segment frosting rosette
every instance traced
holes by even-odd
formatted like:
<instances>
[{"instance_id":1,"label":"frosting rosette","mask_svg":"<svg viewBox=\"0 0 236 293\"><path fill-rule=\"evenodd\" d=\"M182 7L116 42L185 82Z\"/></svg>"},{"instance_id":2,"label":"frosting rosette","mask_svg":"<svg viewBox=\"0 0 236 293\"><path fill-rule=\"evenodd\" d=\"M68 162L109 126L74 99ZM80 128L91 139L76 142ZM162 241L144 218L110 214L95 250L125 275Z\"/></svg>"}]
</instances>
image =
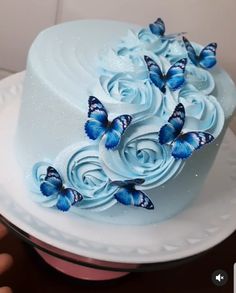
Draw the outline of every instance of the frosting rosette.
<instances>
[{"instance_id":1,"label":"frosting rosette","mask_svg":"<svg viewBox=\"0 0 236 293\"><path fill-rule=\"evenodd\" d=\"M98 70L102 72L103 75L104 71L107 74L115 74L121 72L136 72L143 71L144 69L145 64L144 62L143 55L139 54L138 55L136 51L133 55L129 49L125 50L123 55L118 53L114 50L110 48L106 48L104 49L103 49L99 57L98 68Z\"/></svg>"},{"instance_id":2,"label":"frosting rosette","mask_svg":"<svg viewBox=\"0 0 236 293\"><path fill-rule=\"evenodd\" d=\"M115 112L119 109L128 114L131 114L133 118L133 122L142 120L147 118L155 113L160 109L162 102L162 96L160 90L156 87L148 80L137 79L135 74L129 73L120 73L110 76L104 76L106 75L100 77L100 85L102 89L108 97L109 108L111 112ZM96 91L95 93L100 97L104 96L104 93ZM115 100L118 103L114 103Z\"/></svg>"},{"instance_id":3,"label":"frosting rosette","mask_svg":"<svg viewBox=\"0 0 236 293\"><path fill-rule=\"evenodd\" d=\"M125 72L132 72L138 74L144 78L147 78L146 69L146 65L144 61L144 55L152 55L149 57L155 58L155 56L161 55L165 56L170 43L168 39L164 39L152 33L148 27L137 32L130 30L125 38L122 39L114 49L106 48L102 51L99 57L99 68L102 69L106 72L112 73Z\"/></svg>"},{"instance_id":4,"label":"frosting rosette","mask_svg":"<svg viewBox=\"0 0 236 293\"><path fill-rule=\"evenodd\" d=\"M202 92L197 90L194 86L190 85L186 85L179 93L178 102L181 102L185 107L186 112L186 116L184 128L188 130L192 130L201 131L207 132L211 134L216 138L220 133L224 125L224 112L220 104L215 97L211 95L207 96Z\"/></svg>"},{"instance_id":5,"label":"frosting rosette","mask_svg":"<svg viewBox=\"0 0 236 293\"><path fill-rule=\"evenodd\" d=\"M220 104L215 97L211 95L207 96L202 92L196 89L193 85L187 84L177 93L169 93L169 95L163 98L162 109L162 117L167 121L178 103L182 103L185 107L186 115L184 126L184 131L200 131L207 132L211 134L216 138L220 133L223 127L225 118L223 110Z\"/></svg>"},{"instance_id":6,"label":"frosting rosette","mask_svg":"<svg viewBox=\"0 0 236 293\"><path fill-rule=\"evenodd\" d=\"M47 173L47 169L52 163L48 161L41 161L34 164L34 165L32 169L32 177L31 175L27 176L28 185L29 185L31 192L32 190L31 197L35 202L36 202L41 204L42 206L47 207L55 207L57 203L58 199L58 195L57 193L51 196L45 196L41 193L40 189L40 185L44 180Z\"/></svg>"},{"instance_id":7,"label":"frosting rosette","mask_svg":"<svg viewBox=\"0 0 236 293\"><path fill-rule=\"evenodd\" d=\"M147 55L154 59L158 60L159 54L158 56L151 51L144 48L133 49L123 48L122 50L118 51L111 49L105 48L102 53L99 57L98 68L99 72L101 72L101 75L110 75L123 72L130 73L134 74L137 79L147 79L148 77L147 71L147 67L143 56Z\"/></svg>"},{"instance_id":8,"label":"frosting rosette","mask_svg":"<svg viewBox=\"0 0 236 293\"><path fill-rule=\"evenodd\" d=\"M173 39L167 48L161 55L162 55L168 59L172 64L183 58L187 58L187 52L183 44L182 40L174 39Z\"/></svg>"},{"instance_id":9,"label":"frosting rosette","mask_svg":"<svg viewBox=\"0 0 236 293\"><path fill-rule=\"evenodd\" d=\"M103 139L100 143L99 148L100 156L102 163L103 170L112 181L119 180L121 181L129 179L141 178L146 181L142 184L142 189L150 189L159 186L167 181L179 172L184 164L182 160L175 160L171 154L171 147L167 145L161 145L158 141L158 132L164 121L157 117L153 117L141 123L137 123L134 125L129 127L126 133L125 138L122 142L121 146L115 151L109 151L105 148Z\"/></svg>"},{"instance_id":10,"label":"frosting rosette","mask_svg":"<svg viewBox=\"0 0 236 293\"><path fill-rule=\"evenodd\" d=\"M100 162L98 149L98 145L93 144L85 142L80 142L80 143L70 146L60 153L57 157L55 161L55 166L61 173L64 177L66 182L71 186L80 192L83 196L83 200L81 202L79 207L85 209L91 209L97 211L101 211L106 209L112 206L117 202L114 197L114 194L117 189L117 186L112 185L109 179L103 170Z\"/></svg>"},{"instance_id":11,"label":"frosting rosette","mask_svg":"<svg viewBox=\"0 0 236 293\"><path fill-rule=\"evenodd\" d=\"M169 41L158 36L152 33L149 28L143 28L142 30L136 31L129 30L127 35L120 43L117 48L117 53L121 55L123 55L127 50L132 51L145 49L153 52L156 54L161 54L167 47L169 43Z\"/></svg>"},{"instance_id":12,"label":"frosting rosette","mask_svg":"<svg viewBox=\"0 0 236 293\"><path fill-rule=\"evenodd\" d=\"M186 82L192 85L197 89L203 93L203 94L208 95L214 90L215 84L214 80L210 72L197 66L188 64L186 68Z\"/></svg>"}]
</instances>

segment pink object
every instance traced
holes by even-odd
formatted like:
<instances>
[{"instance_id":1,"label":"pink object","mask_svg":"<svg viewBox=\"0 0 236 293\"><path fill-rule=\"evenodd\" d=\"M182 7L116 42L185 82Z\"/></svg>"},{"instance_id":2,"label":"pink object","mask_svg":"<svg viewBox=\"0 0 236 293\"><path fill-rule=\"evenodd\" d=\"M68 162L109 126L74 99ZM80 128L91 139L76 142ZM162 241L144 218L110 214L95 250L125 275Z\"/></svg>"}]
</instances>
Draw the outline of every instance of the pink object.
<instances>
[{"instance_id":1,"label":"pink object","mask_svg":"<svg viewBox=\"0 0 236 293\"><path fill-rule=\"evenodd\" d=\"M54 256L39 249L35 248L37 252L45 261L47 263L54 268L59 271L67 275L80 279L92 281L103 281L115 279L122 277L129 274L129 269L133 269L138 267L138 264L125 264L110 262L102 261L86 257L75 255L65 251L56 248L44 243L39 240L35 238L30 236L30 239L36 244L46 249L50 252L51 251L61 256L62 258ZM101 269L97 269L84 265L76 264L72 262L61 259L64 257L69 258L79 262L97 265L97 266L101 266ZM102 267L111 267L111 270L103 270ZM127 272L125 271L120 272L118 268L126 269L127 267ZM112 268L116 268L118 271L112 271Z\"/></svg>"},{"instance_id":2,"label":"pink object","mask_svg":"<svg viewBox=\"0 0 236 293\"><path fill-rule=\"evenodd\" d=\"M126 275L130 273L128 272L120 272L104 270L96 269L80 265L75 264L58 258L48 254L38 249L36 249L36 250L41 257L51 266L61 272L67 275L77 278L85 280L96 281L102 281L115 279Z\"/></svg>"}]
</instances>

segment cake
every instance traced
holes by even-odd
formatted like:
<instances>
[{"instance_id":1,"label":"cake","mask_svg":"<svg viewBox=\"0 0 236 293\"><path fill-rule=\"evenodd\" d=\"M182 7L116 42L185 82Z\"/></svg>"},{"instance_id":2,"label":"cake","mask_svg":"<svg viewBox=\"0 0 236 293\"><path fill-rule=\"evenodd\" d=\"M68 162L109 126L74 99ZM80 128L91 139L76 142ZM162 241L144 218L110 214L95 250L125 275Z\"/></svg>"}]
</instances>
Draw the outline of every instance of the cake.
<instances>
[{"instance_id":1,"label":"cake","mask_svg":"<svg viewBox=\"0 0 236 293\"><path fill-rule=\"evenodd\" d=\"M33 43L29 52L15 143L15 147L19 163L24 172L30 195L43 208L57 209L65 218L69 212L93 220L109 223L139 225L159 222L174 216L193 202L200 192L213 163L236 105L235 86L227 73L216 64L216 42L204 46L188 41L188 35L183 33L166 34L164 22L160 18L145 28L128 23L104 20L80 20L56 25L41 32Z\"/></svg>"}]
</instances>

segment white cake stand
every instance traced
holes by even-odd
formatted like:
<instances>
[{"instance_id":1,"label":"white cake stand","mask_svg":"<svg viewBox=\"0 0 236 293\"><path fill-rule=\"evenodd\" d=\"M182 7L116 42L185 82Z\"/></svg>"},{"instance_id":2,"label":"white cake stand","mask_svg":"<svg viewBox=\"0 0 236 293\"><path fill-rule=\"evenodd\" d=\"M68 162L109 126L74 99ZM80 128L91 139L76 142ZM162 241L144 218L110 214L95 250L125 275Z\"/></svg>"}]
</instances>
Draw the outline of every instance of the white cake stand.
<instances>
[{"instance_id":1,"label":"white cake stand","mask_svg":"<svg viewBox=\"0 0 236 293\"><path fill-rule=\"evenodd\" d=\"M110 279L124 275L126 271L134 270L139 267L152 266L156 264L178 260L196 255L209 249L222 241L235 231L236 225L236 139L232 131L228 130L225 138L213 167L206 181L203 191L192 203L189 207L174 217L161 223L141 226L121 226L96 222L69 213L65 214L54 210L43 208L31 200L27 189L22 171L18 165L14 147L14 136L17 124L17 119L19 111L24 73L19 73L0 81L0 137L1 141L0 150L0 213L3 219L21 235L40 249L40 253L46 261L58 269L68 274L85 279ZM83 267L92 267L97 268L106 267L106 271L93 271L95 278L89 270L85 275L77 272ZM108 277L105 273L109 267L113 272ZM79 265L83 266L77 266L71 271L71 265ZM67 260L67 266L59 259Z\"/></svg>"}]
</instances>

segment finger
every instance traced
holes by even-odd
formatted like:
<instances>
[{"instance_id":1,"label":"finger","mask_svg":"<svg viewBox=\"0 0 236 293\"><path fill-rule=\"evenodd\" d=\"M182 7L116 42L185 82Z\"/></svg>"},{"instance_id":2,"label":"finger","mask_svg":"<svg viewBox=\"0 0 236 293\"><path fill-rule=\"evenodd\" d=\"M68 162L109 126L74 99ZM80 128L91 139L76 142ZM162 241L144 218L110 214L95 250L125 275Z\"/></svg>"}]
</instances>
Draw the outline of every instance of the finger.
<instances>
[{"instance_id":1,"label":"finger","mask_svg":"<svg viewBox=\"0 0 236 293\"><path fill-rule=\"evenodd\" d=\"M12 293L12 291L10 287L4 286L6 287L1 287L0 289L0 293Z\"/></svg>"},{"instance_id":2,"label":"finger","mask_svg":"<svg viewBox=\"0 0 236 293\"><path fill-rule=\"evenodd\" d=\"M1 255L0 253L0 275L4 272L10 268L13 262L13 260L12 256L6 253L2 253Z\"/></svg>"},{"instance_id":3,"label":"finger","mask_svg":"<svg viewBox=\"0 0 236 293\"><path fill-rule=\"evenodd\" d=\"M2 224L0 224L0 239L4 237L7 233L7 228Z\"/></svg>"}]
</instances>

